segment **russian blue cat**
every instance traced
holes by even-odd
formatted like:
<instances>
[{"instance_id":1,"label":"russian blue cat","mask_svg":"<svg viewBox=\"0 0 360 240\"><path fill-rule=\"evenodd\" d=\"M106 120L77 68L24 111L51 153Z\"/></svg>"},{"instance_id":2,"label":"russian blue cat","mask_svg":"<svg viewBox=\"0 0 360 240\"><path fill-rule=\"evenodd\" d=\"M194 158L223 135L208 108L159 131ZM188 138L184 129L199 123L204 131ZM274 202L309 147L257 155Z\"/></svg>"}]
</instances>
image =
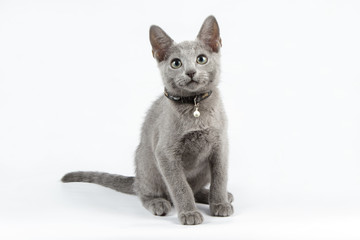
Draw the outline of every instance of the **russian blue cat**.
<instances>
[{"instance_id":1,"label":"russian blue cat","mask_svg":"<svg viewBox=\"0 0 360 240\"><path fill-rule=\"evenodd\" d=\"M150 40L152 47L153 56L157 60L165 90L163 95L156 100L148 112L142 127L140 143L135 153L136 176L132 177L98 172L72 172L67 174L62 178L62 182L88 182L102 185L124 193L135 194L140 198L144 207L157 216L164 216L170 212L172 205L176 208L180 222L186 225L199 224L203 222L203 216L197 209L195 202L209 204L211 215L224 217L229 216L234 212L231 204L233 197L227 190L228 146L226 117L218 89L220 70L220 53L221 41L219 27L215 17L209 16L204 22L195 40L176 43L158 26L150 26ZM210 183L210 189L206 188Z\"/></svg>"}]
</instances>

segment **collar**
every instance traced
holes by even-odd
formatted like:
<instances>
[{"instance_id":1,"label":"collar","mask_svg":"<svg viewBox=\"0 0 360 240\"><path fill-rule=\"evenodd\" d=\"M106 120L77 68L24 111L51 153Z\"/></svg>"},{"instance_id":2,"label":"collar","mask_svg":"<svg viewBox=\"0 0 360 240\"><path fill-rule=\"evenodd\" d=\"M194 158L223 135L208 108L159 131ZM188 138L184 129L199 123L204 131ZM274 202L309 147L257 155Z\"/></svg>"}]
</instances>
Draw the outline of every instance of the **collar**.
<instances>
[{"instance_id":1,"label":"collar","mask_svg":"<svg viewBox=\"0 0 360 240\"><path fill-rule=\"evenodd\" d=\"M189 103L197 105L199 102L209 97L212 93L212 91L211 90L207 92L199 94L200 95L187 96L185 97L181 96L177 96L171 95L166 91L168 90L164 89L164 95L169 99L176 102L183 103Z\"/></svg>"}]
</instances>

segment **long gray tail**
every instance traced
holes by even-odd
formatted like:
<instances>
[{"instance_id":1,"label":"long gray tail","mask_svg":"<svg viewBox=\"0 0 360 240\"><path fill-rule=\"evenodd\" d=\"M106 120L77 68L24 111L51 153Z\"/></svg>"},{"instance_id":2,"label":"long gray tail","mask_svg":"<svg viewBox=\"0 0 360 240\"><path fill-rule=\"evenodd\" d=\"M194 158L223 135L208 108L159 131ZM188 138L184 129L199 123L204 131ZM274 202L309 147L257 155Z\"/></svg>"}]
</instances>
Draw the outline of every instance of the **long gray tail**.
<instances>
[{"instance_id":1,"label":"long gray tail","mask_svg":"<svg viewBox=\"0 0 360 240\"><path fill-rule=\"evenodd\" d=\"M80 171L76 172L71 172L64 175L61 181L65 183L72 182L82 182L93 183L98 184L102 186L107 187L120 192L130 194L135 194L133 185L134 183L135 177L128 177L120 175L112 174L101 172L89 172Z\"/></svg>"}]
</instances>

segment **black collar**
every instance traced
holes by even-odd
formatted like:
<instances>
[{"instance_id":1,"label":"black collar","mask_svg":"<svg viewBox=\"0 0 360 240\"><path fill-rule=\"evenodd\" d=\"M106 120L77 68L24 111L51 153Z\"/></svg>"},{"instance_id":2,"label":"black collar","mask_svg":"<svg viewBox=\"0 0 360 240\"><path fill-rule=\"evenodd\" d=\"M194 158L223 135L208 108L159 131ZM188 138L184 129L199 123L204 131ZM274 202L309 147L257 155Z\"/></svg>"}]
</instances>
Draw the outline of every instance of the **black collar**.
<instances>
[{"instance_id":1,"label":"black collar","mask_svg":"<svg viewBox=\"0 0 360 240\"><path fill-rule=\"evenodd\" d=\"M169 94L165 88L164 91L164 95L169 99L176 102L182 103L186 103L197 104L201 101L209 97L212 93L212 91L211 90L207 92L197 95L182 97L184 96L174 96Z\"/></svg>"}]
</instances>

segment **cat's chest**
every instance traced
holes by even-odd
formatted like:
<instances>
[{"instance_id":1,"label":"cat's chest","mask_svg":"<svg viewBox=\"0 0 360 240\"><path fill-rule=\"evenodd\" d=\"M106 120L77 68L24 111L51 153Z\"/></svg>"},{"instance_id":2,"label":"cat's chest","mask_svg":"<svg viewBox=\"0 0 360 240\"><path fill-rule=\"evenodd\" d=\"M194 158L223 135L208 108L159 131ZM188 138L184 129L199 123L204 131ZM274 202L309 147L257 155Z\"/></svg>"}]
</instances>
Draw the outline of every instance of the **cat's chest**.
<instances>
[{"instance_id":1,"label":"cat's chest","mask_svg":"<svg viewBox=\"0 0 360 240\"><path fill-rule=\"evenodd\" d=\"M211 129L205 129L201 130L192 131L188 132L183 135L180 142L180 146L182 154L182 162L185 169L192 168L201 163L205 161L209 157L212 148L217 141L215 140L217 139L215 131Z\"/></svg>"},{"instance_id":2,"label":"cat's chest","mask_svg":"<svg viewBox=\"0 0 360 240\"><path fill-rule=\"evenodd\" d=\"M190 131L184 134L181 139L181 145L186 146L192 146L197 149L210 145L212 143L213 139L214 132L209 129L205 129L201 130L198 130Z\"/></svg>"}]
</instances>

